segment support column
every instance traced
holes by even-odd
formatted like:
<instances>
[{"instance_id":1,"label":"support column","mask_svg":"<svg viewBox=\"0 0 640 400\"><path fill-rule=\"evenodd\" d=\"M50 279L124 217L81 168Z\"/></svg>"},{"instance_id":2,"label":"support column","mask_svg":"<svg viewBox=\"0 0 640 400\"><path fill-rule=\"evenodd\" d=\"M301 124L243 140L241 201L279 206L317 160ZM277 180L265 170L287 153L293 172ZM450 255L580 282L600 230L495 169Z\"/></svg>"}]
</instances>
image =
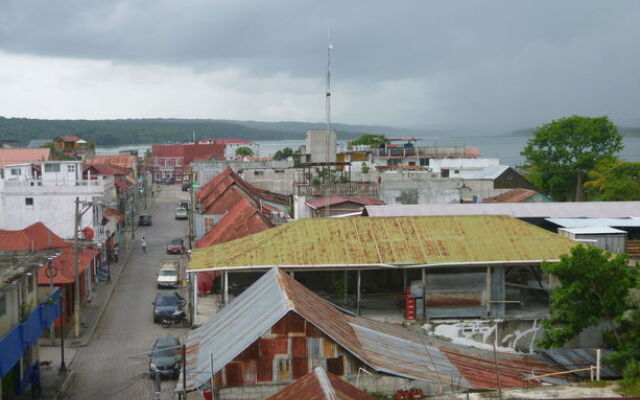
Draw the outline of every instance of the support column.
<instances>
[{"instance_id":1,"label":"support column","mask_svg":"<svg viewBox=\"0 0 640 400\"><path fill-rule=\"evenodd\" d=\"M223 293L223 302L226 307L228 304L228 271L224 271L223 276L223 286L224 284Z\"/></svg>"},{"instance_id":2,"label":"support column","mask_svg":"<svg viewBox=\"0 0 640 400\"><path fill-rule=\"evenodd\" d=\"M485 313L487 317L491 316L492 298L492 286L491 267L487 266L486 269L486 275L485 279L486 285L486 296Z\"/></svg>"},{"instance_id":3,"label":"support column","mask_svg":"<svg viewBox=\"0 0 640 400\"><path fill-rule=\"evenodd\" d=\"M361 272L359 269L357 272L357 284L356 303L356 309L357 315L360 315L360 311L361 293Z\"/></svg>"},{"instance_id":4,"label":"support column","mask_svg":"<svg viewBox=\"0 0 640 400\"><path fill-rule=\"evenodd\" d=\"M192 305L192 309L191 322L194 323L197 312L198 294L198 283L197 272L193 272L192 274L191 272L191 277L190 281L192 286L193 294Z\"/></svg>"},{"instance_id":5,"label":"support column","mask_svg":"<svg viewBox=\"0 0 640 400\"><path fill-rule=\"evenodd\" d=\"M407 270L405 269L403 269L403 284L402 291L404 296L406 289L408 283L407 274Z\"/></svg>"},{"instance_id":6,"label":"support column","mask_svg":"<svg viewBox=\"0 0 640 400\"><path fill-rule=\"evenodd\" d=\"M427 314L426 310L427 308L426 304L427 300L426 297L427 288L426 275L426 268L422 268L421 272L422 278L422 297L423 301L422 316L424 321L428 320L427 319Z\"/></svg>"},{"instance_id":7,"label":"support column","mask_svg":"<svg viewBox=\"0 0 640 400\"><path fill-rule=\"evenodd\" d=\"M348 271L346 270L344 270L344 302L343 300L345 307L347 304L348 286Z\"/></svg>"}]
</instances>

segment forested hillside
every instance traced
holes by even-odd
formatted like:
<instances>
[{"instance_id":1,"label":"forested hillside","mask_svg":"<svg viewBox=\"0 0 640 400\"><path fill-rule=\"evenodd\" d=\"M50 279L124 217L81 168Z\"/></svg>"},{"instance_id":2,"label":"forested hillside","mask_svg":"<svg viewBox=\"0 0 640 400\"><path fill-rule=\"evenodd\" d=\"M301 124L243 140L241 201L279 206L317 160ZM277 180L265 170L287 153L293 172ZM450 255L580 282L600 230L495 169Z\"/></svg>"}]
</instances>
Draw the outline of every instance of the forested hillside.
<instances>
[{"instance_id":1,"label":"forested hillside","mask_svg":"<svg viewBox=\"0 0 640 400\"><path fill-rule=\"evenodd\" d=\"M20 145L26 145L31 139L50 139L60 136L78 136L100 145L143 144L189 141L195 131L196 138L242 138L252 140L271 140L304 139L304 123L300 124L301 130L295 133L287 130L261 129L244 125L240 122L208 120L156 119L102 120L50 120L7 118L0 117L0 140L15 140ZM359 136L359 132L338 131L338 139L349 139ZM315 125L308 123L309 129Z\"/></svg>"}]
</instances>

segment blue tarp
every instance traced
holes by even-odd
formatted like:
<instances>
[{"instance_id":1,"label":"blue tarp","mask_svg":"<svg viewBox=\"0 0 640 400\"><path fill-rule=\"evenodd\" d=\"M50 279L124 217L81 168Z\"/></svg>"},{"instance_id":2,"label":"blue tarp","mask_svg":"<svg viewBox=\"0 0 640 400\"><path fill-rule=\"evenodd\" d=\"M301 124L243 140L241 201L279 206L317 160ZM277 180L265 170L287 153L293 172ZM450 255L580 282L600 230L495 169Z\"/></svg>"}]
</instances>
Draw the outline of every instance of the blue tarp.
<instances>
[{"instance_id":1,"label":"blue tarp","mask_svg":"<svg viewBox=\"0 0 640 400\"><path fill-rule=\"evenodd\" d=\"M26 350L36 343L42 332L50 326L60 314L59 300L59 290L55 290L44 303L39 305L32 311L24 322L15 325L7 334L0 338L0 377L4 377L21 358Z\"/></svg>"}]
</instances>

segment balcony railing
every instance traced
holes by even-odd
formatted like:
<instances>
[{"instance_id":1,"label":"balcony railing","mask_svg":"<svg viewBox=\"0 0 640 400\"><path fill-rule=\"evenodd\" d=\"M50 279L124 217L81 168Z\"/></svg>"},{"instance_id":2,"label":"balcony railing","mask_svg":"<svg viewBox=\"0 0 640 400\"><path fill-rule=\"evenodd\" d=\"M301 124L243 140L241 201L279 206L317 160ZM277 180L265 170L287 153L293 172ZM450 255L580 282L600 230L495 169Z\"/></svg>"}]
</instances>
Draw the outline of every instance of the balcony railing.
<instances>
[{"instance_id":1,"label":"balcony railing","mask_svg":"<svg viewBox=\"0 0 640 400\"><path fill-rule=\"evenodd\" d=\"M22 179L9 179L5 180L5 187L51 187L96 186L95 187L113 184L113 180L111 179L100 177L99 176L94 179L34 179L30 178Z\"/></svg>"},{"instance_id":2,"label":"balcony railing","mask_svg":"<svg viewBox=\"0 0 640 400\"><path fill-rule=\"evenodd\" d=\"M473 149L465 146L436 146L432 147L389 147L382 149L374 149L373 151L374 157L403 157L426 158L472 158L477 157Z\"/></svg>"},{"instance_id":3,"label":"balcony railing","mask_svg":"<svg viewBox=\"0 0 640 400\"><path fill-rule=\"evenodd\" d=\"M377 197L379 190L379 184L372 182L360 182L334 183L330 185L324 184L315 185L306 183L294 182L294 190L296 194L300 196L313 197L340 196L349 197Z\"/></svg>"}]
</instances>

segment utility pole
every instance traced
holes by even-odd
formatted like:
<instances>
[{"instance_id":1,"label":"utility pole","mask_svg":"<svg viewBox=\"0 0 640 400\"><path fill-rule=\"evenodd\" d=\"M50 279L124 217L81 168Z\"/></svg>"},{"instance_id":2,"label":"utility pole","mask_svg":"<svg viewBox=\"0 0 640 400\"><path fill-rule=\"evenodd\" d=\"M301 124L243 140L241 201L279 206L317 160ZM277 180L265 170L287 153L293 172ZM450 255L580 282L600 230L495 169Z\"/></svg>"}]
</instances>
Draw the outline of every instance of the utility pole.
<instances>
[{"instance_id":1,"label":"utility pole","mask_svg":"<svg viewBox=\"0 0 640 400\"><path fill-rule=\"evenodd\" d=\"M194 224L195 196L194 192L195 190L194 186L195 180L195 173L191 170L190 177L190 191L189 189L190 197L190 203L188 211L189 219L189 249L193 249L192 241L195 237L194 228Z\"/></svg>"},{"instance_id":2,"label":"utility pole","mask_svg":"<svg viewBox=\"0 0 640 400\"><path fill-rule=\"evenodd\" d=\"M80 336L80 293L79 270L79 252L78 233L80 222L80 202L79 197L76 197L75 202L74 227L74 243L73 247L74 253L74 303L74 335L76 338Z\"/></svg>"}]
</instances>

